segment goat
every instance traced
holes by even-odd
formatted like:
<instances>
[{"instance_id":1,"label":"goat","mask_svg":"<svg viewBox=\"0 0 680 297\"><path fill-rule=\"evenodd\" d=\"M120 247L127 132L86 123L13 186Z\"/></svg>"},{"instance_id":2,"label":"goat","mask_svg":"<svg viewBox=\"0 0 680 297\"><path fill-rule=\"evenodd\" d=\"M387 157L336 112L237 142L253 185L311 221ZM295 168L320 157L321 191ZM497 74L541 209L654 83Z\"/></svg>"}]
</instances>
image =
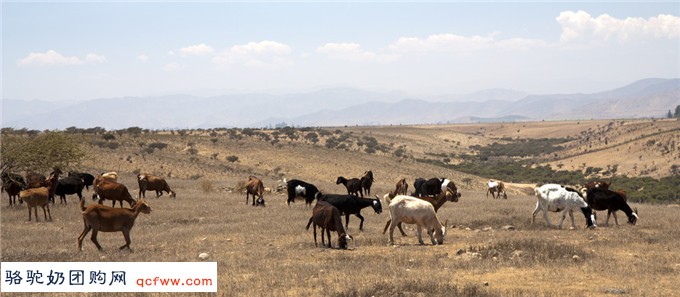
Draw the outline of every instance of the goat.
<instances>
[{"instance_id":1,"label":"goat","mask_svg":"<svg viewBox=\"0 0 680 297\"><path fill-rule=\"evenodd\" d=\"M34 172L28 172L25 177L26 185L26 189L44 187L46 186L46 178L44 175Z\"/></svg>"},{"instance_id":2,"label":"goat","mask_svg":"<svg viewBox=\"0 0 680 297\"><path fill-rule=\"evenodd\" d=\"M611 184L611 180L608 182L601 180L595 180L597 181L592 181L588 182L585 184L580 188L580 192L585 196L586 195L588 190L597 188L598 189L603 189L608 190Z\"/></svg>"},{"instance_id":3,"label":"goat","mask_svg":"<svg viewBox=\"0 0 680 297\"><path fill-rule=\"evenodd\" d=\"M424 244L422 237L422 228L425 228L430 238L433 245L443 244L446 234L446 227L448 220L443 226L435 212L433 205L423 200L413 197L403 195L399 195L391 199L386 196L386 201L389 205L391 221L389 226L390 230L389 237L389 244L394 244L393 235L393 231L399 223L417 224L417 236L420 244Z\"/></svg>"},{"instance_id":4,"label":"goat","mask_svg":"<svg viewBox=\"0 0 680 297\"><path fill-rule=\"evenodd\" d=\"M288 196L287 201L287 205L290 205L290 202L294 202L294 199L299 196L304 198L307 205L311 205L312 201L318 198L321 194L317 188L317 187L312 184L299 180L294 179L286 182L287 192Z\"/></svg>"},{"instance_id":5,"label":"goat","mask_svg":"<svg viewBox=\"0 0 680 297\"><path fill-rule=\"evenodd\" d=\"M363 191L362 196L363 197L364 192L369 198L370 196L370 190L372 185L374 181L374 177L372 171L371 172L370 170L365 172L363 178L362 176L360 180L361 182L361 186Z\"/></svg>"},{"instance_id":6,"label":"goat","mask_svg":"<svg viewBox=\"0 0 680 297\"><path fill-rule=\"evenodd\" d=\"M324 236L324 231L325 229L328 239L328 247L332 248L330 231L336 231L338 234L338 245L340 249L347 249L347 241L351 239L353 240L353 237L347 234L341 222L340 212L336 207L325 201L317 201L317 202L313 209L313 214L306 227L306 231L313 222L314 226L314 236L315 246L317 246L316 226L321 227L322 247L325 243Z\"/></svg>"},{"instance_id":7,"label":"goat","mask_svg":"<svg viewBox=\"0 0 680 297\"><path fill-rule=\"evenodd\" d=\"M73 176L67 176L67 177L59 179L56 186L55 191L55 195L59 195L61 203L65 204L67 203L66 199L66 195L76 194L82 201L82 191L84 187L84 182L81 177Z\"/></svg>"},{"instance_id":8,"label":"goat","mask_svg":"<svg viewBox=\"0 0 680 297\"><path fill-rule=\"evenodd\" d=\"M378 215L382 212L382 206L379 199L362 198L351 195L344 195L326 194L319 197L319 201L325 201L337 208L340 212L340 213L345 215L346 221L345 227L348 228L349 217L352 213L360 219L360 230L363 230L364 217L360 213L361 209L371 206Z\"/></svg>"},{"instance_id":9,"label":"goat","mask_svg":"<svg viewBox=\"0 0 680 297\"><path fill-rule=\"evenodd\" d=\"M402 178L396 183L394 192L393 192L392 196L401 195L407 195L408 191L408 185L405 178Z\"/></svg>"},{"instance_id":10,"label":"goat","mask_svg":"<svg viewBox=\"0 0 680 297\"><path fill-rule=\"evenodd\" d=\"M99 199L98 203L102 204L105 199L113 200L112 207L115 207L116 201L120 202L121 207L123 207L123 201L127 201L132 208L136 202L132 197L126 186L122 184L115 182L110 181L100 176L95 179L93 188L95 193L92 198L95 199L98 195Z\"/></svg>"},{"instance_id":11,"label":"goat","mask_svg":"<svg viewBox=\"0 0 680 297\"><path fill-rule=\"evenodd\" d=\"M426 181L422 178L418 178L414 183L415 192L411 196L417 197L420 196L429 196L433 197L440 194L442 192L448 187L453 193L459 197L461 196L456 186L453 182L448 179L444 178L432 178Z\"/></svg>"},{"instance_id":12,"label":"goat","mask_svg":"<svg viewBox=\"0 0 680 297\"><path fill-rule=\"evenodd\" d=\"M119 176L117 172L107 172L105 173L101 173L100 176L110 181L117 182Z\"/></svg>"},{"instance_id":13,"label":"goat","mask_svg":"<svg viewBox=\"0 0 680 297\"><path fill-rule=\"evenodd\" d=\"M26 188L26 184L24 179L21 175L13 173L3 172L0 178L2 181L2 190L6 191L8 195L9 201L9 207L16 205L16 201L19 196L20 192Z\"/></svg>"},{"instance_id":14,"label":"goat","mask_svg":"<svg viewBox=\"0 0 680 297\"><path fill-rule=\"evenodd\" d=\"M70 171L67 176L74 176L82 179L84 184L84 187L88 190L89 190L89 186L92 186L95 178L92 174L74 171Z\"/></svg>"},{"instance_id":15,"label":"goat","mask_svg":"<svg viewBox=\"0 0 680 297\"><path fill-rule=\"evenodd\" d=\"M618 191L613 191L601 188L592 188L587 191L586 199L591 208L597 210L607 210L608 212L605 226L608 226L610 215L613 213L616 225L619 226L616 211L621 210L627 215L629 224L635 225L638 219L637 210L632 210L626 202L627 199L625 195Z\"/></svg>"},{"instance_id":16,"label":"goat","mask_svg":"<svg viewBox=\"0 0 680 297\"><path fill-rule=\"evenodd\" d=\"M454 194L451 190L447 188L445 192L441 193L434 198L425 196L413 197L419 199L426 201L433 205L433 206L436 213L440 207L447 201L454 202L459 202L459 196ZM402 227L401 223L398 223L397 226L402 236L407 236ZM383 230L384 235L386 231L391 222L390 218L386 223L386 224ZM392 193L389 193L384 196L385 199L391 198L389 199L396 197Z\"/></svg>"},{"instance_id":17,"label":"goat","mask_svg":"<svg viewBox=\"0 0 680 297\"><path fill-rule=\"evenodd\" d=\"M561 220L559 224L561 230L568 211L572 224L572 228L576 228L574 221L573 210L580 208L585 217L588 228L596 228L595 219L591 209L583 198L580 192L574 189L555 184L546 184L534 189L537 200L535 208L532 214L532 219L531 224L535 222L535 217L539 210L542 210L544 218L548 227L552 227L547 215L548 211L556 212L563 211Z\"/></svg>"},{"instance_id":18,"label":"goat","mask_svg":"<svg viewBox=\"0 0 680 297\"><path fill-rule=\"evenodd\" d=\"M346 188L349 195L354 195L358 197L359 196L363 197L363 193L362 189L361 180L357 178L346 179L345 177L341 176L340 175L337 179L336 184L343 184Z\"/></svg>"},{"instance_id":19,"label":"goat","mask_svg":"<svg viewBox=\"0 0 680 297\"><path fill-rule=\"evenodd\" d=\"M52 220L50 211L49 206L49 187L40 187L38 188L32 188L24 190L19 193L19 200L22 204L25 201L28 207L28 211L29 217L28 221L31 221L31 209L33 209L36 217L36 221L38 221L37 207L41 206L43 210L45 219L46 221L49 213L49 220Z\"/></svg>"},{"instance_id":20,"label":"goat","mask_svg":"<svg viewBox=\"0 0 680 297\"><path fill-rule=\"evenodd\" d=\"M139 190L138 198L145 198L145 191L155 191L158 198L163 195L164 191L168 193L171 198L175 198L176 194L169 186L164 178L149 174L138 174L137 178Z\"/></svg>"},{"instance_id":21,"label":"goat","mask_svg":"<svg viewBox=\"0 0 680 297\"><path fill-rule=\"evenodd\" d=\"M130 251L130 231L134 225L137 216L141 213L150 214L152 208L142 199L131 208L115 208L97 204L91 204L86 207L84 198L80 203L84 225L84 229L78 238L78 249L82 252L82 241L89 231L92 230L91 240L101 252L102 246L97 242L97 236L99 231L106 232L122 232L126 242L120 249L128 248Z\"/></svg>"},{"instance_id":22,"label":"goat","mask_svg":"<svg viewBox=\"0 0 680 297\"><path fill-rule=\"evenodd\" d=\"M264 188L262 181L256 177L252 175L248 177L248 180L245 185L246 193L246 206L249 198L249 194L253 194L252 206L256 206L256 201L255 197L258 197L257 201L257 205L266 206L263 198Z\"/></svg>"},{"instance_id":23,"label":"goat","mask_svg":"<svg viewBox=\"0 0 680 297\"><path fill-rule=\"evenodd\" d=\"M492 198L496 199L500 199L502 193L504 199L507 199L507 192L506 194L504 183L501 181L490 179L488 183L487 184L488 188L486 194L486 198L490 192L492 196Z\"/></svg>"}]
</instances>

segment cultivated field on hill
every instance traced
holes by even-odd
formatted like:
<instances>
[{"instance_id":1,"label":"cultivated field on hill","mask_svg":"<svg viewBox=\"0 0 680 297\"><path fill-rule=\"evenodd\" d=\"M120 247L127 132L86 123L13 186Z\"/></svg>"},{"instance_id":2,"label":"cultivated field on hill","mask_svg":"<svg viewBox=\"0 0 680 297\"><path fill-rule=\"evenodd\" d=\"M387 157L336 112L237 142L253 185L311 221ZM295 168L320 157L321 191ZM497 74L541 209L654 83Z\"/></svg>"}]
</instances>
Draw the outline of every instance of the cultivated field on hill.
<instances>
[{"instance_id":1,"label":"cultivated field on hill","mask_svg":"<svg viewBox=\"0 0 680 297\"><path fill-rule=\"evenodd\" d=\"M106 251L99 253L89 239L84 240L84 252L77 252L77 238L83 227L75 196L69 197L69 205L53 205L51 222L27 222L26 206L8 208L5 192L1 195L1 261L200 261L198 254L205 252L218 264L219 296L584 296L623 294L630 296L674 296L680 265L680 232L672 223L680 214L677 204L662 205L632 204L639 209L640 221L635 227L625 224L625 215L619 212L620 227L603 227L603 211L598 218L599 229L585 231L583 215L575 213L577 230L569 230L570 222L567 217L564 230L548 229L539 213L535 225L529 225L536 198L526 193L534 184L512 184L508 200L495 200L485 197L485 182L495 176L475 176L423 161L429 159L455 164L476 151L469 147L508 143L514 139L569 138L556 153L532 157L536 164L563 164L566 170L573 163L576 169L617 165L619 174L667 177L680 156L680 122L667 120L603 121L514 123L425 126L344 127L315 129L274 130L226 129L184 131L111 131L103 134L72 133L86 148L88 155L79 169L93 174L117 170L135 198L137 194L136 173L146 172L164 176L177 194L176 200L147 193L153 212L149 215L140 215L132 232L132 253L116 250L124 241L121 233L100 233L99 240ZM382 195L393 188L397 178L406 177L411 188L415 177L448 177L457 184L463 195L459 203L446 203L439 211L440 220L448 220L449 229L444 246L417 245L414 228L407 228L408 238L395 234L396 246L389 246L382 230L389 215L386 208L380 216L368 208L361 212L366 219L363 232L358 231L358 218L350 217L349 233L355 237L348 251L314 247L312 233L304 229L312 210L299 203L287 207L283 193L266 193L267 208L246 206L241 186L250 174L261 177L266 187L275 191L287 179L297 178L316 184L323 193L345 193L344 187L334 184L337 176L356 177L371 169L376 179L372 193ZM551 222L558 223L559 215L551 213ZM635 170L627 163L635 160Z\"/></svg>"}]
</instances>

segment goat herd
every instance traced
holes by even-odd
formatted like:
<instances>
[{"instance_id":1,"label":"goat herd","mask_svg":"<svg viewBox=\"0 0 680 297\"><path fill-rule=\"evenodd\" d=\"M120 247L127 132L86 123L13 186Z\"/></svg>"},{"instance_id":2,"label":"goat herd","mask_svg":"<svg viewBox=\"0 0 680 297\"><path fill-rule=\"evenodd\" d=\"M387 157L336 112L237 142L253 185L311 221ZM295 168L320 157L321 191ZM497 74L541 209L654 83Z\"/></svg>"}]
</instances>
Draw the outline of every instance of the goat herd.
<instances>
[{"instance_id":1,"label":"goat herd","mask_svg":"<svg viewBox=\"0 0 680 297\"><path fill-rule=\"evenodd\" d=\"M87 173L69 172L68 176L60 179L61 171L56 169L47 177L34 173L27 174L25 178L17 174L2 173L2 189L8 193L10 206L16 205L16 196L20 203L27 202L30 222L32 208L38 221L37 206L43 207L45 220L52 219L48 204L54 204L54 196L59 196L61 203L66 204L65 194L79 196L84 225L84 229L78 238L78 248L82 251L82 240L92 230L91 239L98 249L102 249L97 240L98 232L122 232L127 243L119 249L130 248L130 231L139 213L150 214L151 208L144 200L146 190L155 191L159 198L165 191L174 199L175 193L163 178L147 174L137 174L139 189L138 200L133 199L127 187L117 182L118 176L115 172L103 173L96 177ZM305 229L313 225L315 246L317 242L316 228L320 227L322 244L332 248L330 231L337 232L339 248L346 249L351 236L346 232L351 214L360 218L359 230L363 230L364 218L359 211L370 206L378 214L382 212L382 204L377 194L375 198L364 198L364 193L369 197L374 178L372 171L366 171L362 177L349 179L339 176L335 184L344 184L348 194L322 194L315 185L296 179L286 181L287 205L302 197L308 206L317 200ZM389 227L389 244L394 244L393 234L395 227L405 236L401 223L417 225L417 236L419 243L423 245L422 228L426 230L433 245L444 243L448 221L443 224L437 216L437 211L446 201L457 202L461 196L454 182L446 178L415 179L413 192L408 196L408 184L403 177L396 184L394 189L382 197L388 205L390 216L383 230L384 235ZM637 211L628 206L625 192L609 190L610 182L596 181L585 184L581 189L549 183L534 188L537 199L531 222L533 224L537 213L541 210L547 225L552 226L546 213L562 211L561 228L568 212L575 229L573 211L579 209L584 214L588 228L596 227L594 210L608 210L606 226L612 213L618 226L616 211L621 210L627 215L629 224L635 224L638 218ZM245 185L247 205L252 194L252 206L265 206L264 194L265 188L261 180L250 175ZM493 198L507 198L505 186L501 181L489 180L487 194L491 193ZM82 189L93 185L93 199L99 198L99 202L85 206L85 201L82 197ZM113 201L111 208L102 204L106 199ZM123 200L129 204L131 208L123 208ZM343 227L341 215L345 215L345 223ZM114 208L117 200L121 208Z\"/></svg>"}]
</instances>

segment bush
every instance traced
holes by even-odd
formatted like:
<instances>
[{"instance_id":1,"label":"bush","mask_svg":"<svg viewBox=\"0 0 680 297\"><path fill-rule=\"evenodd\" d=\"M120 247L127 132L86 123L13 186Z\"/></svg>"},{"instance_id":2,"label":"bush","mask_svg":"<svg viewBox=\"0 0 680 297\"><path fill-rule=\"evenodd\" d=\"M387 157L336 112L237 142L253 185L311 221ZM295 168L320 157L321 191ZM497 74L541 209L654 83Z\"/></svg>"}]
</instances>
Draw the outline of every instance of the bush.
<instances>
[{"instance_id":1,"label":"bush","mask_svg":"<svg viewBox=\"0 0 680 297\"><path fill-rule=\"evenodd\" d=\"M212 191L212 182L208 180L202 180L201 183L201 189L206 193L208 193Z\"/></svg>"},{"instance_id":2,"label":"bush","mask_svg":"<svg viewBox=\"0 0 680 297\"><path fill-rule=\"evenodd\" d=\"M226 160L233 163L238 161L239 159L238 157L234 155L231 155L226 157Z\"/></svg>"},{"instance_id":3,"label":"bush","mask_svg":"<svg viewBox=\"0 0 680 297\"><path fill-rule=\"evenodd\" d=\"M157 149L161 150L167 147L168 145L168 144L160 142L156 142L149 144L148 147L153 149Z\"/></svg>"}]
</instances>

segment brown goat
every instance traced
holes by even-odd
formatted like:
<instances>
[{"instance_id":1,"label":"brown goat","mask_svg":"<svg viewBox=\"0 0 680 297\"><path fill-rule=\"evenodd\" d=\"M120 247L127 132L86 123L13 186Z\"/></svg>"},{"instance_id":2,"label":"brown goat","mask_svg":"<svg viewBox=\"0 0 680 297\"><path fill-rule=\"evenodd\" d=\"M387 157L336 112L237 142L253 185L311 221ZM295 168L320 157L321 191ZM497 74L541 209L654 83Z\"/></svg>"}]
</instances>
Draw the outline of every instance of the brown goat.
<instances>
[{"instance_id":1,"label":"brown goat","mask_svg":"<svg viewBox=\"0 0 680 297\"><path fill-rule=\"evenodd\" d=\"M44 213L45 219L46 221L49 212L49 220L52 220L50 211L49 206L49 189L46 187L40 187L38 188L33 188L24 190L19 193L19 202L24 202L25 201L28 207L29 221L31 221L31 210L33 207L36 218L36 221L38 221L37 207L41 206Z\"/></svg>"},{"instance_id":2,"label":"brown goat","mask_svg":"<svg viewBox=\"0 0 680 297\"><path fill-rule=\"evenodd\" d=\"M78 238L78 249L82 252L82 241L89 231L92 230L91 240L101 252L102 246L97 242L97 236L99 231L106 232L122 232L126 242L120 249L128 248L130 251L130 232L139 213L150 214L151 208L143 199L135 204L133 208L115 208L97 204L91 204L85 207L85 199L81 199L80 203L84 224L84 229Z\"/></svg>"},{"instance_id":3,"label":"brown goat","mask_svg":"<svg viewBox=\"0 0 680 297\"><path fill-rule=\"evenodd\" d=\"M122 184L116 182L112 182L100 176L95 179L94 186L93 186L95 194L93 195L93 199L98 196L99 198L98 204L102 204L105 199L108 199L113 201L112 207L115 207L116 201L120 202L121 207L123 207L123 201L127 201L132 208L136 202L132 197L126 186Z\"/></svg>"},{"instance_id":4,"label":"brown goat","mask_svg":"<svg viewBox=\"0 0 680 297\"><path fill-rule=\"evenodd\" d=\"M332 248L330 231L337 231L338 235L338 244L340 249L347 249L347 239L353 239L351 236L347 235L342 223L340 213L338 209L326 201L318 201L313 210L313 214L306 227L307 231L311 224L314 223L314 236L315 246L317 246L316 226L321 227L322 247L325 243L324 232L325 229L328 239L328 247Z\"/></svg>"},{"instance_id":5,"label":"brown goat","mask_svg":"<svg viewBox=\"0 0 680 297\"><path fill-rule=\"evenodd\" d=\"M145 198L145 191L156 191L157 198L163 195L163 191L167 192L171 198L176 198L176 193L172 190L171 190L168 184L164 178L148 174L137 174L137 179L139 187L139 193L138 198Z\"/></svg>"},{"instance_id":6,"label":"brown goat","mask_svg":"<svg viewBox=\"0 0 680 297\"><path fill-rule=\"evenodd\" d=\"M447 201L454 202L459 202L459 196L453 193L453 192L450 188L446 188L445 192L441 193L435 197L421 196L413 197L428 202L433 205L435 211L436 213L441 206ZM397 226L402 235L403 236L407 236L403 230L400 222ZM384 228L383 233L384 235L391 222L391 219L389 219ZM386 200L389 196L390 200L396 196L391 194L393 193L389 193L384 196ZM375 197L379 199L377 195Z\"/></svg>"},{"instance_id":7,"label":"brown goat","mask_svg":"<svg viewBox=\"0 0 680 297\"><path fill-rule=\"evenodd\" d=\"M266 206L263 198L264 188L262 181L256 177L251 175L245 185L246 193L246 205L247 205L250 193L253 195L252 204L254 206L256 205L256 201L255 197L258 197L257 201L257 205Z\"/></svg>"},{"instance_id":8,"label":"brown goat","mask_svg":"<svg viewBox=\"0 0 680 297\"><path fill-rule=\"evenodd\" d=\"M362 189L361 180L358 178L352 178L348 179L340 175L337 179L336 184L343 184L346 188L349 195L354 195L358 197L364 197Z\"/></svg>"},{"instance_id":9,"label":"brown goat","mask_svg":"<svg viewBox=\"0 0 680 297\"><path fill-rule=\"evenodd\" d=\"M393 197L397 195L407 195L408 187L408 185L405 178L401 178L396 184L394 192L392 194Z\"/></svg>"}]
</instances>

